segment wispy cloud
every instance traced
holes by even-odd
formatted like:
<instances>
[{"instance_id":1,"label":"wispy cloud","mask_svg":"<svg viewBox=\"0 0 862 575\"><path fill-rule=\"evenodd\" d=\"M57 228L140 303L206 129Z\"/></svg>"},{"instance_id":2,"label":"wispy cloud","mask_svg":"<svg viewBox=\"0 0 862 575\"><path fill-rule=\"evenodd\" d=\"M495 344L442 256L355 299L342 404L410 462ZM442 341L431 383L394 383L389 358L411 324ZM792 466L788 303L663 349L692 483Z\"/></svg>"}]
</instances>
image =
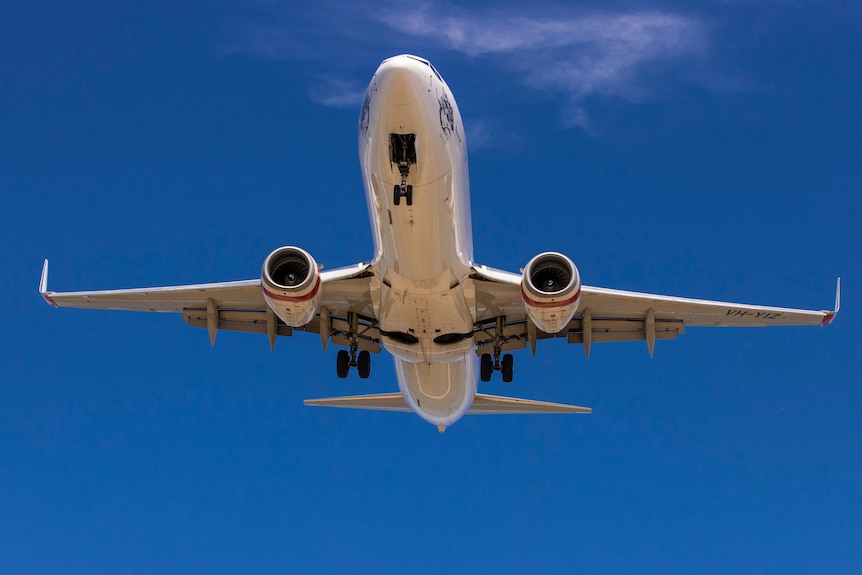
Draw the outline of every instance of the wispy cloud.
<instances>
[{"instance_id":1,"label":"wispy cloud","mask_svg":"<svg viewBox=\"0 0 862 575\"><path fill-rule=\"evenodd\" d=\"M564 5L544 5L538 13L536 7L514 7L507 9L461 9L452 4L430 1L411 2L409 10L385 8L359 10L341 0L324 0L307 4L301 13L267 2L256 5L264 16L239 26L235 49L271 59L315 59L323 65L314 69L325 76L313 79L310 96L323 106L352 106L362 98L358 80L331 80L334 75L350 74L347 70L371 53L389 55L406 50L461 53L478 65L493 68L525 86L561 98L563 123L588 127L587 103L592 99L609 97L634 102L657 97L671 86L694 84L714 89L701 80L710 55L710 32L708 24L694 16L659 10L576 11ZM349 52L333 48L346 42L351 46Z\"/></svg>"},{"instance_id":2,"label":"wispy cloud","mask_svg":"<svg viewBox=\"0 0 862 575\"><path fill-rule=\"evenodd\" d=\"M314 82L309 90L309 95L312 100L324 106L339 107L357 107L362 102L365 92L366 86L353 81L339 78L323 78Z\"/></svg>"},{"instance_id":3,"label":"wispy cloud","mask_svg":"<svg viewBox=\"0 0 862 575\"><path fill-rule=\"evenodd\" d=\"M620 13L592 13L555 18L520 15L503 12L479 15L467 12L439 19L431 15L428 8L408 13L385 13L380 19L394 30L402 30L414 36L420 36L472 57L490 60L517 73L526 85L538 90L555 91L564 95L570 108L566 115L571 123L584 125L587 117L581 105L589 96L614 96L634 101L649 97L652 91L647 78L650 71L677 68L685 76L684 63L692 64L708 54L707 27L697 18L659 11ZM694 81L694 73L679 79Z\"/></svg>"},{"instance_id":4,"label":"wispy cloud","mask_svg":"<svg viewBox=\"0 0 862 575\"><path fill-rule=\"evenodd\" d=\"M502 149L517 148L521 142L518 134L506 126L496 118L487 115L483 116L468 116L463 119L469 145L472 150L493 148Z\"/></svg>"},{"instance_id":5,"label":"wispy cloud","mask_svg":"<svg viewBox=\"0 0 862 575\"><path fill-rule=\"evenodd\" d=\"M701 42L703 34L702 25L695 19L665 12L595 13L554 18L513 14L509 11L478 14L474 11L465 11L454 16L439 17L428 14L432 12L429 5L406 12L383 12L377 18L396 30L412 35L434 38L451 48L473 56L500 53L551 48L579 47L594 50L613 52L621 56L632 50L645 50L650 56L667 55L687 51Z\"/></svg>"}]
</instances>

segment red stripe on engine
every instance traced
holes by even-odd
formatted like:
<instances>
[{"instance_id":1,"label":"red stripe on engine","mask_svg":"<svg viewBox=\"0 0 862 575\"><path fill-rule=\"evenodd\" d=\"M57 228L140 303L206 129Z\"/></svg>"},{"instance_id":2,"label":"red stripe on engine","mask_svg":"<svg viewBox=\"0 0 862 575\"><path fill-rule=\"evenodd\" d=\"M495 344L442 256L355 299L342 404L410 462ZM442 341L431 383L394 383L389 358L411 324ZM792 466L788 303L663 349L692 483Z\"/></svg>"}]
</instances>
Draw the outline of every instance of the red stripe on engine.
<instances>
[{"instance_id":1,"label":"red stripe on engine","mask_svg":"<svg viewBox=\"0 0 862 575\"><path fill-rule=\"evenodd\" d=\"M544 308L549 307L562 307L573 303L580 297L580 286L572 297L567 300L560 302L539 302L529 297L526 293L522 284L521 289L522 297L527 304L536 307Z\"/></svg>"},{"instance_id":2,"label":"red stripe on engine","mask_svg":"<svg viewBox=\"0 0 862 575\"><path fill-rule=\"evenodd\" d=\"M308 294L301 296L287 296L274 293L266 289L262 283L261 285L262 289L267 296L280 301L299 302L307 301L315 297L321 285L320 277L318 276L315 286Z\"/></svg>"}]
</instances>

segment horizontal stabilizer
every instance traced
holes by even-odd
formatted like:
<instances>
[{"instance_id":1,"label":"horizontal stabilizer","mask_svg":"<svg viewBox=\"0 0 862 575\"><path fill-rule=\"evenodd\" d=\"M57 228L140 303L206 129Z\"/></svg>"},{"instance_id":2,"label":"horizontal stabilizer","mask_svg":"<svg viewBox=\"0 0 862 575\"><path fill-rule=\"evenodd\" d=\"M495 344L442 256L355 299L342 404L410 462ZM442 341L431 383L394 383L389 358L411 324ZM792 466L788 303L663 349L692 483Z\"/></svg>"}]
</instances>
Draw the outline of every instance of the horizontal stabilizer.
<instances>
[{"instance_id":1,"label":"horizontal stabilizer","mask_svg":"<svg viewBox=\"0 0 862 575\"><path fill-rule=\"evenodd\" d=\"M477 394L467 414L546 414L569 413L591 413L592 408L564 404L481 394Z\"/></svg>"},{"instance_id":2,"label":"horizontal stabilizer","mask_svg":"<svg viewBox=\"0 0 862 575\"><path fill-rule=\"evenodd\" d=\"M546 414L569 413L591 413L591 408L555 403L497 396L477 394L467 414ZM388 411L407 412L411 411L401 393L387 393L304 400L305 405Z\"/></svg>"},{"instance_id":3,"label":"horizontal stabilizer","mask_svg":"<svg viewBox=\"0 0 862 575\"><path fill-rule=\"evenodd\" d=\"M304 400L304 405L348 408L372 410L407 412L411 411L404 399L401 393L387 393L383 394L361 395L327 398Z\"/></svg>"}]
</instances>

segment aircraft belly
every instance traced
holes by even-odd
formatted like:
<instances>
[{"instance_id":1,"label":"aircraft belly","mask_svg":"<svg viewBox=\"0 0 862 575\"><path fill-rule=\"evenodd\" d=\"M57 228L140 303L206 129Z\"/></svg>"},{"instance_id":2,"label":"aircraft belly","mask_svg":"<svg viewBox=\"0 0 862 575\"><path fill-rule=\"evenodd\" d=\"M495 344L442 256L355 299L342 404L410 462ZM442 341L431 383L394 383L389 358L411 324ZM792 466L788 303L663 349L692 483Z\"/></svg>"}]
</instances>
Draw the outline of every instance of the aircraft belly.
<instances>
[{"instance_id":1,"label":"aircraft belly","mask_svg":"<svg viewBox=\"0 0 862 575\"><path fill-rule=\"evenodd\" d=\"M466 147L460 114L447 86L429 64L407 58L382 63L366 93L361 115L359 136L360 160L374 237L375 255L372 265L379 282L379 298L375 308L383 346L394 355L400 388L409 406L430 423L450 425L469 409L476 391L474 344L475 302L464 294L472 264L472 238L470 226L469 188Z\"/></svg>"},{"instance_id":2,"label":"aircraft belly","mask_svg":"<svg viewBox=\"0 0 862 575\"><path fill-rule=\"evenodd\" d=\"M386 205L377 221L382 261L388 271L407 280L433 280L452 268L457 268L461 272L466 271L468 262L462 262L461 254L463 250L459 245L458 236L455 232L454 216L451 201L455 194L451 171L437 181L422 185L413 185L413 205L409 206L402 200L399 206ZM373 178L375 195L379 198L385 197L391 205L394 185L387 184L375 174Z\"/></svg>"},{"instance_id":3,"label":"aircraft belly","mask_svg":"<svg viewBox=\"0 0 862 575\"><path fill-rule=\"evenodd\" d=\"M402 289L382 285L381 290L379 317L383 345L392 354L410 362L429 361L449 362L457 359L472 348L473 338L474 315L468 305L462 285L440 290L426 289L413 285Z\"/></svg>"},{"instance_id":4,"label":"aircraft belly","mask_svg":"<svg viewBox=\"0 0 862 575\"><path fill-rule=\"evenodd\" d=\"M360 158L374 235L377 269L383 274L391 273L408 280L433 280L451 269L460 280L472 263L472 240L469 228L469 188L466 159L466 149L460 115L447 86L426 64L401 60L397 66L392 62L383 62L367 91L360 126ZM412 137L410 161L402 167L395 158L404 159L403 148L393 143L396 134ZM410 206L405 196L401 196L396 206L395 188L401 189L402 184L411 188Z\"/></svg>"},{"instance_id":5,"label":"aircraft belly","mask_svg":"<svg viewBox=\"0 0 862 575\"><path fill-rule=\"evenodd\" d=\"M436 278L449 268L460 264L465 270L469 263L462 254L470 250L460 246L461 234L457 233L457 195L465 193L466 168L462 166L454 146L441 136L437 111L417 105L403 111L402 106L384 107L378 128L369 145L371 152L368 158L368 179L377 209L378 237L381 243L381 255L387 268L402 277L412 280L424 280ZM416 163L411 165L405 181L412 191L410 206L403 196L395 206L395 188L402 185L402 176L390 157L389 134L404 132L414 134L416 139ZM396 111L401 117L392 118ZM431 101L436 108L436 99Z\"/></svg>"}]
</instances>

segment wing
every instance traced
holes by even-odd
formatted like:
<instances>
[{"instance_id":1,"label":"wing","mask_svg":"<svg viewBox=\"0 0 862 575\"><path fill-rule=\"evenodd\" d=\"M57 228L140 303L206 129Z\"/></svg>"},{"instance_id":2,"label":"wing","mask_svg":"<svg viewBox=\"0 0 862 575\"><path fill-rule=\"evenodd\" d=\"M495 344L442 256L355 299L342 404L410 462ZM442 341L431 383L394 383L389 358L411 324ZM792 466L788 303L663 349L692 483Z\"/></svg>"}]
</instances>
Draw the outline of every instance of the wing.
<instances>
[{"instance_id":1,"label":"wing","mask_svg":"<svg viewBox=\"0 0 862 575\"><path fill-rule=\"evenodd\" d=\"M55 292L47 290L48 260L44 262L40 285L40 293L47 302L56 307L115 310L182 313L184 320L194 327L208 328L212 342L218 330L226 330L268 334L272 346L277 335L289 336L296 330L320 334L325 347L330 335L333 343L340 345L349 345L345 335L352 331L359 333L359 348L379 354L379 335L371 301L370 278L373 274L369 265L364 263L344 268L321 272L321 309L324 313L323 321L319 313L306 327L294 328L286 325L273 313L264 300L260 279L191 285L95 291ZM325 327L321 335L321 323Z\"/></svg>"},{"instance_id":2,"label":"wing","mask_svg":"<svg viewBox=\"0 0 862 575\"><path fill-rule=\"evenodd\" d=\"M535 340L557 337L566 337L569 343L583 343L588 356L592 342L647 340L651 355L655 339L673 339L683 333L686 326L732 326L743 327L828 325L838 312L840 304L840 277L836 289L835 310L814 311L685 298L585 286L581 286L581 301L575 317L558 334L548 334L535 329L528 318L520 296L521 275L477 265L472 276L475 285L479 331L477 354L488 353L482 348L497 341L498 331L503 337L503 351L522 348L529 344L534 352Z\"/></svg>"}]
</instances>

